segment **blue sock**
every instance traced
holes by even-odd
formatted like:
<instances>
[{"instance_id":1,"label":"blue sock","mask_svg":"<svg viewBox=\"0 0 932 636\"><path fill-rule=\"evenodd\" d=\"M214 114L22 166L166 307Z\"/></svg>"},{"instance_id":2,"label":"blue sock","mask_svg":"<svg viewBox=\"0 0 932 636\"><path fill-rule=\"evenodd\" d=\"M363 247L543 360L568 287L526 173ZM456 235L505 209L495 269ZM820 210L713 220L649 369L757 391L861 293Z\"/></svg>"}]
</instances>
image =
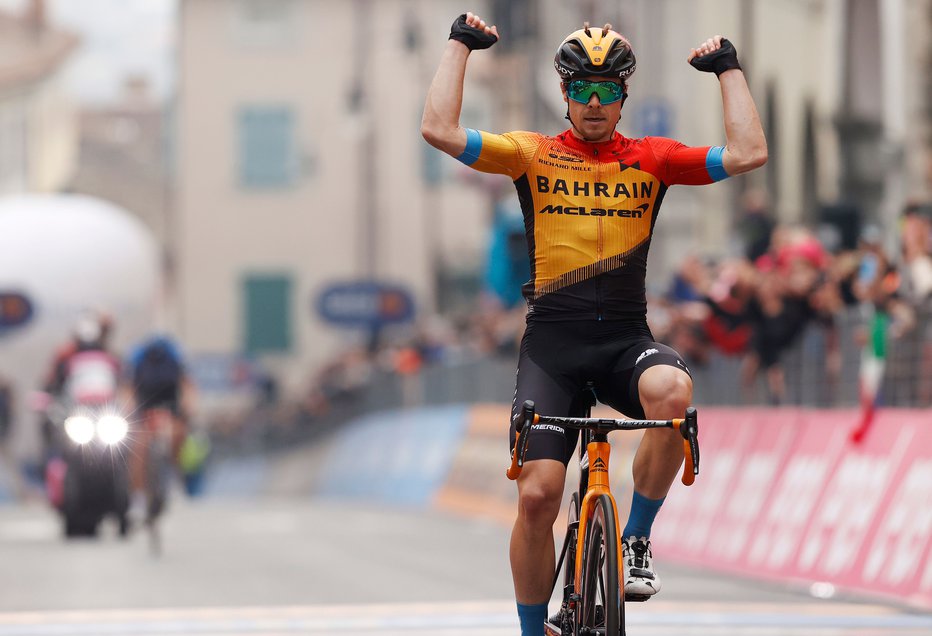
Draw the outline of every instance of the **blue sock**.
<instances>
[{"instance_id":1,"label":"blue sock","mask_svg":"<svg viewBox=\"0 0 932 636\"><path fill-rule=\"evenodd\" d=\"M544 636L544 624L547 619L547 604L524 605L517 602L517 608L521 629L521 636Z\"/></svg>"},{"instance_id":2,"label":"blue sock","mask_svg":"<svg viewBox=\"0 0 932 636\"><path fill-rule=\"evenodd\" d=\"M647 498L634 491L632 499L631 510L623 534L623 538L634 536L638 538L643 537L650 537L651 528L656 515L662 506L664 499L655 500Z\"/></svg>"}]
</instances>

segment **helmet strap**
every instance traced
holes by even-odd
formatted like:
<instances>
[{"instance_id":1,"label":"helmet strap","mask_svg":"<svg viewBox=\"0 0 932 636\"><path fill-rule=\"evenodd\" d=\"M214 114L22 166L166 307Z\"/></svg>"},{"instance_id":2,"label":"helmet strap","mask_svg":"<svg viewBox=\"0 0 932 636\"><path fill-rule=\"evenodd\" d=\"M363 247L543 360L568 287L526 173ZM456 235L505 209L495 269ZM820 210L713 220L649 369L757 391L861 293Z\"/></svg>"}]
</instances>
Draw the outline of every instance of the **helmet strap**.
<instances>
[{"instance_id":1,"label":"helmet strap","mask_svg":"<svg viewBox=\"0 0 932 636\"><path fill-rule=\"evenodd\" d=\"M591 142L593 140L588 139L576 125L572 120L569 113L569 108L567 105L567 111L565 117L571 124L572 128L578 135L582 139L587 142Z\"/></svg>"}]
</instances>

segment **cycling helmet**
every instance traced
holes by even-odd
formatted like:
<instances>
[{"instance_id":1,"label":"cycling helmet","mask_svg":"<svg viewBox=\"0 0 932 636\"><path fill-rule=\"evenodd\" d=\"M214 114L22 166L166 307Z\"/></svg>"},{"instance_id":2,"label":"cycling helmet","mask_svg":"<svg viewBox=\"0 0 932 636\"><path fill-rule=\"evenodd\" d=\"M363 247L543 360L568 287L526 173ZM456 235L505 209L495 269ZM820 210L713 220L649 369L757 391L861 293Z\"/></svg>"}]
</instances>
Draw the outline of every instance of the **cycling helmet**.
<instances>
[{"instance_id":1,"label":"cycling helmet","mask_svg":"<svg viewBox=\"0 0 932 636\"><path fill-rule=\"evenodd\" d=\"M90 348L95 346L101 341L102 331L100 323L95 315L87 313L80 316L73 328L73 335L75 342L79 347L86 348Z\"/></svg>"},{"instance_id":2,"label":"cycling helmet","mask_svg":"<svg viewBox=\"0 0 932 636\"><path fill-rule=\"evenodd\" d=\"M565 83L579 77L596 76L621 79L624 83L635 71L636 61L629 42L619 33L612 30L610 23L601 28L591 28L586 21L583 28L572 33L562 42L554 58L554 66Z\"/></svg>"}]
</instances>

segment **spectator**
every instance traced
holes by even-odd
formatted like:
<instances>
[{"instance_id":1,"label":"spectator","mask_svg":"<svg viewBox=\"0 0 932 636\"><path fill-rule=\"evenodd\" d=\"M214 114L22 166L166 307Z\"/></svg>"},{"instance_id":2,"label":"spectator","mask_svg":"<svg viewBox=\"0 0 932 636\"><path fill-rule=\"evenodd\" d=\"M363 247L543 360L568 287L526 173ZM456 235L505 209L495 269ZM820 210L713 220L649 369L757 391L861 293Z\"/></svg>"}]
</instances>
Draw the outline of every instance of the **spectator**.
<instances>
[{"instance_id":1,"label":"spectator","mask_svg":"<svg viewBox=\"0 0 932 636\"><path fill-rule=\"evenodd\" d=\"M5 446L12 426L13 408L13 401L12 386L4 377L0 376L0 450Z\"/></svg>"},{"instance_id":2,"label":"spectator","mask_svg":"<svg viewBox=\"0 0 932 636\"><path fill-rule=\"evenodd\" d=\"M902 243L904 270L904 279L903 283L904 295L915 305L924 304L932 295L932 204L909 204L904 211L902 227Z\"/></svg>"},{"instance_id":3,"label":"spectator","mask_svg":"<svg viewBox=\"0 0 932 636\"><path fill-rule=\"evenodd\" d=\"M705 300L711 310L704 322L704 329L710 339L723 354L730 355L738 355L746 352L750 343L753 330L751 322L751 302L757 288L758 274L748 260L733 260L723 263L716 279L709 287Z\"/></svg>"},{"instance_id":4,"label":"spectator","mask_svg":"<svg viewBox=\"0 0 932 636\"><path fill-rule=\"evenodd\" d=\"M903 218L902 237L904 271L903 290L904 297L911 303L927 318L932 310L932 203L912 203L906 207ZM917 348L918 363L911 371L917 386L916 398L919 404L926 405L932 403L932 326L927 319L920 322L922 333L918 334L919 344Z\"/></svg>"},{"instance_id":5,"label":"spectator","mask_svg":"<svg viewBox=\"0 0 932 636\"><path fill-rule=\"evenodd\" d=\"M743 214L739 224L740 232L744 242L744 253L747 259L753 262L768 252L770 247L772 235L776 226L768 209L766 192L759 189L750 189L742 197Z\"/></svg>"},{"instance_id":6,"label":"spectator","mask_svg":"<svg viewBox=\"0 0 932 636\"><path fill-rule=\"evenodd\" d=\"M913 310L902 298L900 291L900 276L884 252L882 246L882 234L877 226L867 226L861 234L859 265L853 288L855 294L860 301L864 323L857 336L862 349L859 379L859 391L861 406L861 419L851 438L857 442L863 439L873 422L875 410L883 401L882 385L887 366L887 356L890 340L900 338L913 327L915 319Z\"/></svg>"}]
</instances>

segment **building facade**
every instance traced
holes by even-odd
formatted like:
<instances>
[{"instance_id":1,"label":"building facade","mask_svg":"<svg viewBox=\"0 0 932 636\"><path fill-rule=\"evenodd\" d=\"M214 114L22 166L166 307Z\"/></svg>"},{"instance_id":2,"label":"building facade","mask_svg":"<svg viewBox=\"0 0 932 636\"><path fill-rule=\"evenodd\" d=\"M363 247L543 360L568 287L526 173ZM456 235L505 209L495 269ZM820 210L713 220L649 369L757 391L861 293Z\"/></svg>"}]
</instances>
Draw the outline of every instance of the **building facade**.
<instances>
[{"instance_id":1,"label":"building facade","mask_svg":"<svg viewBox=\"0 0 932 636\"><path fill-rule=\"evenodd\" d=\"M80 131L80 163L73 179L73 191L106 199L133 213L150 229L164 251L168 252L172 242L170 203L172 194L168 159L170 144L165 104L152 96L148 81L141 77L131 77L124 80L122 96L109 105L84 106L79 113Z\"/></svg>"},{"instance_id":2,"label":"building facade","mask_svg":"<svg viewBox=\"0 0 932 636\"><path fill-rule=\"evenodd\" d=\"M419 133L420 117L427 86L458 8L452 2L256 0L185 0L181 2L176 142L176 227L178 334L194 354L247 354L259 358L291 392L298 392L318 364L349 341L363 339L364 333L324 323L315 306L322 293L334 284L372 280L401 286L413 297L418 311L431 310L435 296L433 264L437 256L452 264L474 261L482 250L489 203L486 194L456 179L457 162L429 150ZM481 82L477 84L465 112L483 111Z\"/></svg>"},{"instance_id":3,"label":"building facade","mask_svg":"<svg viewBox=\"0 0 932 636\"><path fill-rule=\"evenodd\" d=\"M68 186L73 175L77 159L77 123L72 106L63 91L62 70L79 42L74 35L52 28L45 20L44 3L40 0L31 0L20 15L0 11L0 193L39 192L59 192Z\"/></svg>"}]
</instances>

